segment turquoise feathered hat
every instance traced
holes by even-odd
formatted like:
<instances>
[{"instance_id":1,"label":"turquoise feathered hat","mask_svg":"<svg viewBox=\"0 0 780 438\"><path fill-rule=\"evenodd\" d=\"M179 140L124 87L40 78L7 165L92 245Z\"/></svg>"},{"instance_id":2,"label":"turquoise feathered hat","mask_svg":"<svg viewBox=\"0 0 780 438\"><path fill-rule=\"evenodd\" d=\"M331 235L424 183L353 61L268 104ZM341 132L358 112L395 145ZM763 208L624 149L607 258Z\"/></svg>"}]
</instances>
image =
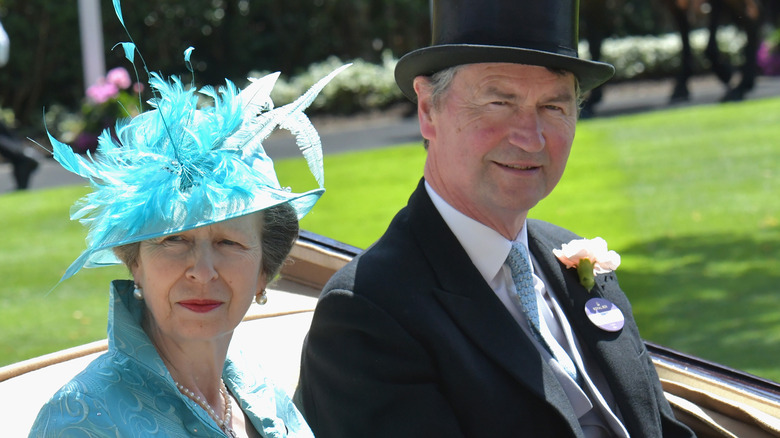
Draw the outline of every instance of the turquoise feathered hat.
<instances>
[{"instance_id":1,"label":"turquoise feathered hat","mask_svg":"<svg viewBox=\"0 0 780 438\"><path fill-rule=\"evenodd\" d=\"M270 94L279 74L275 73L255 80L241 91L230 81L218 89L204 87L199 93L213 99L213 106L199 106L200 98L193 88L186 89L177 77L166 79L152 72L149 83L154 96L149 102L151 109L132 118L117 122L114 135L106 129L100 137L96 155L83 157L49 134L54 157L64 168L89 180L94 191L78 201L71 211L71 219L78 220L88 227L87 248L69 267L60 281L67 279L83 268L119 264L111 248L196 228L259 211L283 203L289 203L296 211L299 219L309 212L324 191L323 155L319 135L303 110L307 108L326 84L347 65L324 77L296 101L275 109ZM296 194L278 183L272 161L261 144L276 128L290 130L320 188ZM121 43L130 62L135 48L134 43ZM117 15L122 22L119 1L114 0ZM191 48L185 51L185 61L189 63Z\"/></svg>"}]
</instances>

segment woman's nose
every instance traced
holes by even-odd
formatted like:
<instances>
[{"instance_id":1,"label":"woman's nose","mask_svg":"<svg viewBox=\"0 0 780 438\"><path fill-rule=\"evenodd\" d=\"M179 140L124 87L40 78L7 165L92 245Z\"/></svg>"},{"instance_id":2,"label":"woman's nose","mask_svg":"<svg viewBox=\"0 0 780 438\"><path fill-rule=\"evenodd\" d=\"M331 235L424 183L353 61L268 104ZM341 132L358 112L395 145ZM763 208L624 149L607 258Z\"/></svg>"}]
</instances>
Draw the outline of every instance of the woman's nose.
<instances>
[{"instance_id":1,"label":"woman's nose","mask_svg":"<svg viewBox=\"0 0 780 438\"><path fill-rule=\"evenodd\" d=\"M216 255L211 245L209 244L200 244L193 247L190 267L188 268L187 275L192 280L205 283L216 279L218 275L215 264L215 259Z\"/></svg>"}]
</instances>

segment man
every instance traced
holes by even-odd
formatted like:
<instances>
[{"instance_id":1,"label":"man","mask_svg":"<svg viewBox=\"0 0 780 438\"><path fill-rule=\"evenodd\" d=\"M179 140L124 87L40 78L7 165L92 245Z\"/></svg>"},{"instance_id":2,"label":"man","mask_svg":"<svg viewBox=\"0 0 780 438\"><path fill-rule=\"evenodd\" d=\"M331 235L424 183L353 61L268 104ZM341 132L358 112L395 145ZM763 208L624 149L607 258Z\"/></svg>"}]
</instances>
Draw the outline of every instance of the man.
<instances>
[{"instance_id":1,"label":"man","mask_svg":"<svg viewBox=\"0 0 780 438\"><path fill-rule=\"evenodd\" d=\"M527 220L528 210L551 192L563 173L575 133L579 95L609 79L615 70L610 65L577 59L577 0L438 0L432 4L433 45L407 54L396 67L396 80L406 95L417 102L420 128L428 149L423 180L382 238L333 277L321 295L302 356L301 380L295 397L318 438L414 437L690 437L694 434L674 418L630 311L631 307L612 274L598 276L591 292L580 284L575 270L566 268L552 252L578 236L547 223ZM586 302L595 297L606 300L623 324L620 328L593 324L586 314ZM532 264L522 257L530 249Z\"/></svg>"}]
</instances>

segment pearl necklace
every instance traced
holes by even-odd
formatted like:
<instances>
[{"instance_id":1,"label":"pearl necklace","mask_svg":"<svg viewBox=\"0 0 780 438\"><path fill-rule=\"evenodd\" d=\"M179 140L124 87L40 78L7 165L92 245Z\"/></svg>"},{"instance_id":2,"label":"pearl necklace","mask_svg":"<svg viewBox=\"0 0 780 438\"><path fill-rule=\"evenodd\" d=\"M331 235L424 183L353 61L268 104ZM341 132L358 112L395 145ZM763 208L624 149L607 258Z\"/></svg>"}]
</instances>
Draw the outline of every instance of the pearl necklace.
<instances>
[{"instance_id":1,"label":"pearl necklace","mask_svg":"<svg viewBox=\"0 0 780 438\"><path fill-rule=\"evenodd\" d=\"M232 409L231 404L224 381L220 380L221 385L220 390L220 394L222 395L225 405L225 410L223 419L220 419L216 414L213 408L203 399L192 391L175 381L174 382L181 393L189 398L203 408L222 430L231 438L237 438L236 434L230 426L232 415Z\"/></svg>"}]
</instances>

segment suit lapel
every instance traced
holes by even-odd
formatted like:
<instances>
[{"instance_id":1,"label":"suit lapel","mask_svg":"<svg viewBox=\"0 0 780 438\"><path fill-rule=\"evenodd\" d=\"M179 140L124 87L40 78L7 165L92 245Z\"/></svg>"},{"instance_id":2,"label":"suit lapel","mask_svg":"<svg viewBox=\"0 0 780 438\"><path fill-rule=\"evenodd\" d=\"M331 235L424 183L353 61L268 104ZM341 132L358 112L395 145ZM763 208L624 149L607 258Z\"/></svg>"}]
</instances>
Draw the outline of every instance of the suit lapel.
<instances>
[{"instance_id":1,"label":"suit lapel","mask_svg":"<svg viewBox=\"0 0 780 438\"><path fill-rule=\"evenodd\" d=\"M589 355L596 360L608 383L622 414L624 423L632 435L637 434L641 436L646 430L639 432L637 418L658 419L657 405L654 395L654 388L650 386L649 379L637 374L649 365L642 360L644 347L632 317L631 308L625 296L619 288L613 274L601 275L596 278L596 285L590 293L580 285L575 269L565 269L552 252L552 248L560 246L565 239L542 234L533 225L533 221L529 221L529 245L532 253L540 265L549 284L567 317L574 332ZM587 300L593 297L602 297L616 304L626 319L626 324L621 331L614 333L602 330L590 322L584 310ZM649 424L645 423L642 427L646 429ZM660 422L656 430L660 431Z\"/></svg>"},{"instance_id":2,"label":"suit lapel","mask_svg":"<svg viewBox=\"0 0 780 438\"><path fill-rule=\"evenodd\" d=\"M432 291L440 304L465 334L490 358L541 399L546 400L566 416L571 412L570 403L549 366L543 362L537 350L502 303L481 276L458 241L435 208L421 182L409 202L410 222L416 238L441 287ZM576 425L577 418L568 418Z\"/></svg>"}]
</instances>

